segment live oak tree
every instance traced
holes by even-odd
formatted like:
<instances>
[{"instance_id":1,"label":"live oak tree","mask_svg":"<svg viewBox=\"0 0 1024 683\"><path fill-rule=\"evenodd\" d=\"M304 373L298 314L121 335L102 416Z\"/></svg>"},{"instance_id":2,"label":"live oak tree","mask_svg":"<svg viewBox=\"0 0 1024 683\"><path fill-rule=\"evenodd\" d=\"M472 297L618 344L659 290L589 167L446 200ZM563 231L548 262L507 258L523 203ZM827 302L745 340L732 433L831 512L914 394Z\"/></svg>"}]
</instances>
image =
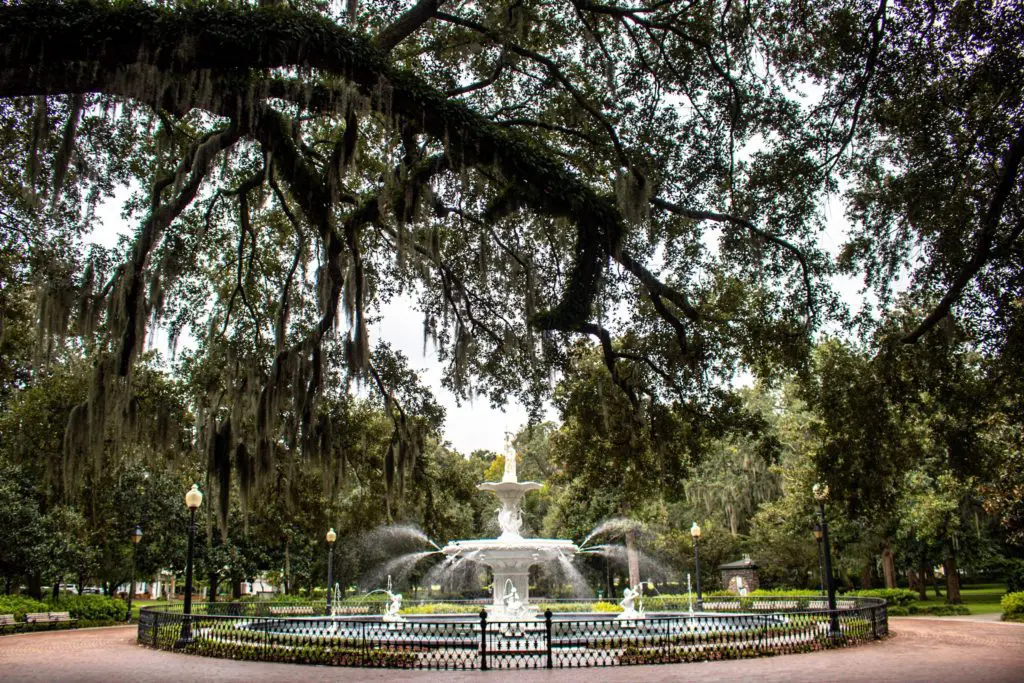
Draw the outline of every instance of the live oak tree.
<instances>
[{"instance_id":1,"label":"live oak tree","mask_svg":"<svg viewBox=\"0 0 1024 683\"><path fill-rule=\"evenodd\" d=\"M991 311L977 323L999 349L1020 323L1022 101L1021 16L1004 3L823 2L701 3L654 0L621 5L587 0L459 3L350 0L344 9L328 4L26 2L0 7L0 114L3 120L2 206L6 244L37 253L56 235L74 244L116 184L135 190L126 215L133 238L113 255L73 253L62 262L36 258L32 271L42 342L70 332L80 337L94 365L92 388L68 425L70 435L99 435L131 397L134 365L157 323L174 339L188 331L217 371L196 401L199 439L219 488L222 520L232 470L245 491L267 485L281 460L335 453L336 423L321 401L331 371L378 394L393 426L383 470L390 484L414 464L441 417L410 384L409 371L369 338L376 310L401 293L416 298L425 332L447 369L444 383L461 397L522 398L535 408L578 335L595 338L606 373L638 416L658 414L658 403L729 409L716 386L744 367L763 373L803 363L813 331L843 313L827 284L834 265L821 238L824 197L841 192L856 229L839 262L885 294L891 278L910 267L913 290L935 306L900 337L915 343L955 308ZM100 446L86 438L68 444L83 454ZM906 261L919 246L921 263Z\"/></svg>"}]
</instances>

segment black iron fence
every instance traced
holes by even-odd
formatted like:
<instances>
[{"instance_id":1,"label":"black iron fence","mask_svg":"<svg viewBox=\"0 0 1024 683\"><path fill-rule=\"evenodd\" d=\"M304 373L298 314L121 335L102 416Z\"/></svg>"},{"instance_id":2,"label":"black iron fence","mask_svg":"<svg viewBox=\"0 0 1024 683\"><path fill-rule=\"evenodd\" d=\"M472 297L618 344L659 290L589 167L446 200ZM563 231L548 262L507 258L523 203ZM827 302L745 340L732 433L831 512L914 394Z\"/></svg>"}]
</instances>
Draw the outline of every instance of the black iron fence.
<instances>
[{"instance_id":1,"label":"black iron fence","mask_svg":"<svg viewBox=\"0 0 1024 683\"><path fill-rule=\"evenodd\" d=\"M490 620L483 609L478 614L408 616L405 621L389 622L372 615L324 615L324 604L238 603L194 603L192 615L183 615L180 604L142 608L138 626L138 643L152 647L234 659L350 666L441 669L551 668L687 662L764 656L848 646L889 635L885 601L874 598L842 599L837 605L835 625L821 598L805 598L764 598L704 601L705 612L652 613L642 619L623 619L616 616L546 611L535 618L513 621Z\"/></svg>"}]
</instances>

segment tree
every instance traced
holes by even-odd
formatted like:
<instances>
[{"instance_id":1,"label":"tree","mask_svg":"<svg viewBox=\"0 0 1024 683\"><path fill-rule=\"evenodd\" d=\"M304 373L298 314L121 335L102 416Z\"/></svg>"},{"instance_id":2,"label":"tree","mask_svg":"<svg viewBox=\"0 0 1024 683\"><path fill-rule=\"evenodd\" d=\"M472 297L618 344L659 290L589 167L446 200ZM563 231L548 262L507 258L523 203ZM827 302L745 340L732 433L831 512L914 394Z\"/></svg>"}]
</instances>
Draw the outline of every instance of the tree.
<instances>
[{"instance_id":1,"label":"tree","mask_svg":"<svg viewBox=\"0 0 1024 683\"><path fill-rule=\"evenodd\" d=\"M320 405L331 372L370 387L385 405L393 436L384 478L396 484L435 433L437 420L401 391L408 373L387 372L368 335L374 310L400 293L412 293L446 369L444 382L462 398L481 393L497 403L518 395L538 410L553 371L564 370L581 335L599 343L603 370L636 414L650 421L684 403L704 414L722 402L719 384L752 367L761 376L802 366L819 325L847 319L827 284L835 266L819 238L825 225L822 199L838 189L856 228L839 261L848 273L862 273L888 304L888 285L906 264L916 297L930 305L900 339L917 343L956 311L979 312L978 332L1011 361L1018 356L1022 155L1020 17L1003 3L977 8L945 0L927 5L880 1L731 3L641 2L626 6L588 1L466 3L365 1L340 17L316 3L146 5L32 1L0 8L6 68L0 81L5 222L18 230L13 243L26 254L57 235L72 254L99 201L119 182L138 188L128 209L135 237L112 255L80 255L34 267L44 340L70 332L82 339L94 368L88 405L75 416L95 434L108 418L118 423L121 393L155 323L200 338L202 358L222 371L195 402L200 440L222 492L233 470L247 484L272 480L278 458L315 460L335 426ZM221 492L216 505L225 521L228 503Z\"/></svg>"}]
</instances>

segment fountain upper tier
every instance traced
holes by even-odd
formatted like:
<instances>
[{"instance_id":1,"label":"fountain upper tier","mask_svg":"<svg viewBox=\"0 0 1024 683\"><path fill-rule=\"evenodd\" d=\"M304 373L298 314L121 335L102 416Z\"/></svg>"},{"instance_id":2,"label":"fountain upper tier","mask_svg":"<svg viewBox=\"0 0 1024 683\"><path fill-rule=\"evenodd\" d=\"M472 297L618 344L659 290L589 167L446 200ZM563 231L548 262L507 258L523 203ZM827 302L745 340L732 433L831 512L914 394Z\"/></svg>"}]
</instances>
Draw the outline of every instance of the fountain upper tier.
<instances>
[{"instance_id":1,"label":"fountain upper tier","mask_svg":"<svg viewBox=\"0 0 1024 683\"><path fill-rule=\"evenodd\" d=\"M460 556L491 567L494 575L493 603L495 609L507 618L511 617L505 613L506 585L514 587L523 605L528 605L528 573L531 565L554 560L561 556L573 556L580 550L572 540L523 538L520 531L522 525L521 502L527 492L541 489L542 485L536 482L519 482L517 477L516 456L510 453L506 458L502 482L483 482L476 488L496 494L502 504L498 512L498 520L502 533L495 539L460 540L451 542L441 549L445 555L451 557Z\"/></svg>"}]
</instances>

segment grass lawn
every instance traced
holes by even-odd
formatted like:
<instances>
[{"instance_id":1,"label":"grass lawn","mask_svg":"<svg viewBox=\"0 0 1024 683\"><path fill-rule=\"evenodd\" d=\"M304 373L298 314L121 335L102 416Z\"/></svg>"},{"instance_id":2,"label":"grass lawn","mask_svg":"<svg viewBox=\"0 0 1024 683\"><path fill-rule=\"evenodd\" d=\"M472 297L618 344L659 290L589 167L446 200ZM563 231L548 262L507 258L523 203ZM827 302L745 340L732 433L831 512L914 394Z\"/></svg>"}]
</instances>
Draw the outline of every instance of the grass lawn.
<instances>
[{"instance_id":1,"label":"grass lawn","mask_svg":"<svg viewBox=\"0 0 1024 683\"><path fill-rule=\"evenodd\" d=\"M133 622L137 622L140 608L156 604L165 604L167 600L134 599L132 603L132 618Z\"/></svg>"},{"instance_id":2,"label":"grass lawn","mask_svg":"<svg viewBox=\"0 0 1024 683\"><path fill-rule=\"evenodd\" d=\"M970 611L971 615L982 614L1001 613L1000 603L1001 599L1006 592L1005 584L977 584L969 586L965 585L961 587L961 595L963 603ZM917 603L925 606L944 602L945 591L941 597L936 598L933 590L929 587L929 601Z\"/></svg>"}]
</instances>

